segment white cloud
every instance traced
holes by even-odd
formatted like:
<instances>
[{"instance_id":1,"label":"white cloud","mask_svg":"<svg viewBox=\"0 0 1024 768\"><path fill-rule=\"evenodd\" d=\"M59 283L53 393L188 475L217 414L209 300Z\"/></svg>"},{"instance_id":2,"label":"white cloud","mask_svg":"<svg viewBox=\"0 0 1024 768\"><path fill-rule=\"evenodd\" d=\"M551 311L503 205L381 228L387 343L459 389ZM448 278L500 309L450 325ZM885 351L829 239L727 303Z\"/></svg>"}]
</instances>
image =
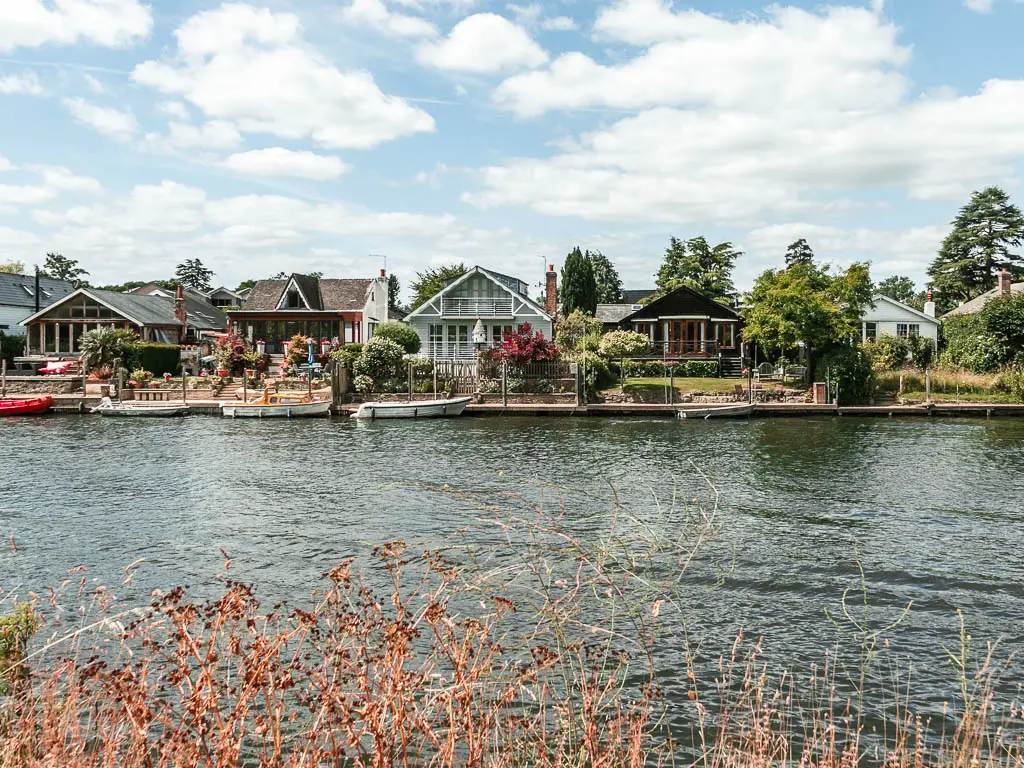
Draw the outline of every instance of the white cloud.
<instances>
[{"instance_id":1,"label":"white cloud","mask_svg":"<svg viewBox=\"0 0 1024 768\"><path fill-rule=\"evenodd\" d=\"M419 47L418 58L424 64L441 69L475 73L494 73L508 70L540 66L548 60L548 54L534 42L526 31L504 17L491 13L480 13L468 17L459 22L442 41L426 42Z\"/></svg>"},{"instance_id":2,"label":"white cloud","mask_svg":"<svg viewBox=\"0 0 1024 768\"><path fill-rule=\"evenodd\" d=\"M36 74L32 72L26 72L21 74L0 75L0 94L15 94L39 96L44 94L45 92Z\"/></svg>"},{"instance_id":3,"label":"white cloud","mask_svg":"<svg viewBox=\"0 0 1024 768\"><path fill-rule=\"evenodd\" d=\"M79 193L98 194L104 189L98 180L92 177L78 175L64 167L40 165L29 165L28 169L39 174L45 187L56 192Z\"/></svg>"},{"instance_id":4,"label":"white cloud","mask_svg":"<svg viewBox=\"0 0 1024 768\"><path fill-rule=\"evenodd\" d=\"M321 180L336 179L348 170L348 166L338 157L318 154L306 151L294 151L279 147L275 147L234 154L223 161L222 166L241 174L259 176L287 176Z\"/></svg>"},{"instance_id":5,"label":"white cloud","mask_svg":"<svg viewBox=\"0 0 1024 768\"><path fill-rule=\"evenodd\" d=\"M16 170L17 166L11 163L8 159L1 155L0 156L0 172L3 172Z\"/></svg>"},{"instance_id":6,"label":"white cloud","mask_svg":"<svg viewBox=\"0 0 1024 768\"><path fill-rule=\"evenodd\" d=\"M63 167L29 164L20 169L0 155L0 171L14 172L19 170L39 176L37 182L32 184L0 184L0 204L16 210L21 206L37 205L52 200L65 193L72 194L96 194L102 191L102 187L98 181L92 177L80 176Z\"/></svg>"},{"instance_id":7,"label":"white cloud","mask_svg":"<svg viewBox=\"0 0 1024 768\"><path fill-rule=\"evenodd\" d=\"M209 118L231 121L244 133L259 132L293 140L309 137L320 146L331 148L371 148L389 140L435 129L430 115L400 98L383 94L367 71L341 72L303 41L298 16L233 2L192 16L176 32L178 57L172 62L147 61L137 66L131 75L136 81L168 94L180 96L202 110Z\"/></svg>"},{"instance_id":8,"label":"white cloud","mask_svg":"<svg viewBox=\"0 0 1024 768\"><path fill-rule=\"evenodd\" d=\"M164 180L160 185L138 185L126 196L112 203L105 203L89 206L76 206L63 211L38 210L33 214L36 221L45 226L83 228L97 233L105 232L104 239L113 239L126 232L176 233L197 231L203 224L202 205L207 198L204 190Z\"/></svg>"},{"instance_id":9,"label":"white cloud","mask_svg":"<svg viewBox=\"0 0 1024 768\"><path fill-rule=\"evenodd\" d=\"M126 141L132 138L136 132L138 127L133 114L129 111L123 111L113 108L99 106L86 101L80 97L63 99L63 104L75 119L101 133L121 141Z\"/></svg>"},{"instance_id":10,"label":"white cloud","mask_svg":"<svg viewBox=\"0 0 1024 768\"><path fill-rule=\"evenodd\" d=\"M145 136L144 147L152 151L173 153L182 150L195 149L218 150L232 149L243 144L243 138L235 126L229 122L220 120L212 120L197 126L187 123L173 121L167 125L167 134L150 133Z\"/></svg>"},{"instance_id":11,"label":"white cloud","mask_svg":"<svg viewBox=\"0 0 1024 768\"><path fill-rule=\"evenodd\" d=\"M0 4L0 53L8 52L20 47L38 47L44 45L71 45L82 40L105 47L127 47L147 37L152 25L152 17L148 8L136 0L55 0L48 2L41 0L3 0Z\"/></svg>"},{"instance_id":12,"label":"white cloud","mask_svg":"<svg viewBox=\"0 0 1024 768\"><path fill-rule=\"evenodd\" d=\"M388 35L413 38L437 36L437 29L433 24L425 19L391 11L382 0L353 0L341 11L341 18L348 22L368 26Z\"/></svg>"},{"instance_id":13,"label":"white cloud","mask_svg":"<svg viewBox=\"0 0 1024 768\"><path fill-rule=\"evenodd\" d=\"M827 7L818 13L776 8L763 17L730 22L689 11L676 13L651 0L633 0L615 6L616 16L603 22L604 34L636 41L658 39L632 60L608 67L577 53L560 57L547 70L511 77L496 90L499 102L525 116L562 108L605 107L640 110L596 131L563 140L553 157L516 159L483 170L484 191L464 196L480 206L524 205L542 213L600 219L757 225L778 216L802 216L811 211L849 211L861 190L900 189L919 199L962 198L977 184L1012 182L1015 164L1024 156L1024 80L991 80L969 97L942 88L913 99L903 69L910 51L897 43L895 29L866 8Z\"/></svg>"},{"instance_id":14,"label":"white cloud","mask_svg":"<svg viewBox=\"0 0 1024 768\"><path fill-rule=\"evenodd\" d=\"M575 21L568 16L544 17L543 8L540 4L535 3L523 6L511 2L507 7L515 14L517 23L530 29L538 27L546 31L565 31L577 29Z\"/></svg>"},{"instance_id":15,"label":"white cloud","mask_svg":"<svg viewBox=\"0 0 1024 768\"><path fill-rule=\"evenodd\" d=\"M964 0L964 6L973 11L980 13L991 13L994 6L994 0Z\"/></svg>"},{"instance_id":16,"label":"white cloud","mask_svg":"<svg viewBox=\"0 0 1024 768\"><path fill-rule=\"evenodd\" d=\"M181 102L175 101L162 101L157 106L158 110L163 113L179 119L179 120L186 121L190 119L190 115L187 106Z\"/></svg>"},{"instance_id":17,"label":"white cloud","mask_svg":"<svg viewBox=\"0 0 1024 768\"><path fill-rule=\"evenodd\" d=\"M97 95L102 95L106 92L106 88L100 80L92 75L87 73L83 73L83 78L85 79L86 83L92 92Z\"/></svg>"},{"instance_id":18,"label":"white cloud","mask_svg":"<svg viewBox=\"0 0 1024 768\"><path fill-rule=\"evenodd\" d=\"M577 29L578 25L571 17L563 16L558 16L542 20L541 25L544 30L551 31L569 31Z\"/></svg>"}]
</instances>

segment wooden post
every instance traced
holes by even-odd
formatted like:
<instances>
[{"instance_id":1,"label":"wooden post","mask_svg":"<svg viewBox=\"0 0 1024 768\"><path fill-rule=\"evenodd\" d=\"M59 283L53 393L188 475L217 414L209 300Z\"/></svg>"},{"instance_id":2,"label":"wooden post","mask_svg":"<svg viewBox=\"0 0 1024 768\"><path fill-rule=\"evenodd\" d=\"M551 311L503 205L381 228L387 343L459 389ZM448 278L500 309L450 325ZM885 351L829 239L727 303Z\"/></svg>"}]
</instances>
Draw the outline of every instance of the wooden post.
<instances>
[{"instance_id":1,"label":"wooden post","mask_svg":"<svg viewBox=\"0 0 1024 768\"><path fill-rule=\"evenodd\" d=\"M674 405L674 370L675 366L671 365L669 368L669 386L668 395L669 405Z\"/></svg>"},{"instance_id":2,"label":"wooden post","mask_svg":"<svg viewBox=\"0 0 1024 768\"><path fill-rule=\"evenodd\" d=\"M244 368L243 371L243 402L248 402L247 389L247 383L248 379L247 372Z\"/></svg>"},{"instance_id":3,"label":"wooden post","mask_svg":"<svg viewBox=\"0 0 1024 768\"><path fill-rule=\"evenodd\" d=\"M507 363L502 362L501 377L502 397L503 407L507 407L508 402L507 381Z\"/></svg>"},{"instance_id":4,"label":"wooden post","mask_svg":"<svg viewBox=\"0 0 1024 768\"><path fill-rule=\"evenodd\" d=\"M437 380L437 368L438 362L435 358L432 362L433 390L433 396L436 401L438 393Z\"/></svg>"},{"instance_id":5,"label":"wooden post","mask_svg":"<svg viewBox=\"0 0 1024 768\"><path fill-rule=\"evenodd\" d=\"M408 379L409 401L412 402L414 398L414 363L410 360L407 367L408 373Z\"/></svg>"},{"instance_id":6,"label":"wooden post","mask_svg":"<svg viewBox=\"0 0 1024 768\"><path fill-rule=\"evenodd\" d=\"M4 360L0 361L0 396L6 396L6 384L7 362L5 358Z\"/></svg>"},{"instance_id":7,"label":"wooden post","mask_svg":"<svg viewBox=\"0 0 1024 768\"><path fill-rule=\"evenodd\" d=\"M931 389L930 372L930 368L928 368L925 373L926 375L926 403L931 403Z\"/></svg>"},{"instance_id":8,"label":"wooden post","mask_svg":"<svg viewBox=\"0 0 1024 768\"><path fill-rule=\"evenodd\" d=\"M182 365L182 400L183 404L187 403L187 378L188 372L187 363Z\"/></svg>"},{"instance_id":9,"label":"wooden post","mask_svg":"<svg viewBox=\"0 0 1024 768\"><path fill-rule=\"evenodd\" d=\"M581 396L580 392L581 388L580 373L580 367L578 363L571 363L571 369L574 377L575 389L575 407L580 407L581 403Z\"/></svg>"},{"instance_id":10,"label":"wooden post","mask_svg":"<svg viewBox=\"0 0 1024 768\"><path fill-rule=\"evenodd\" d=\"M624 358L620 358L620 393L624 393L624 383L625 379L624 362Z\"/></svg>"}]
</instances>

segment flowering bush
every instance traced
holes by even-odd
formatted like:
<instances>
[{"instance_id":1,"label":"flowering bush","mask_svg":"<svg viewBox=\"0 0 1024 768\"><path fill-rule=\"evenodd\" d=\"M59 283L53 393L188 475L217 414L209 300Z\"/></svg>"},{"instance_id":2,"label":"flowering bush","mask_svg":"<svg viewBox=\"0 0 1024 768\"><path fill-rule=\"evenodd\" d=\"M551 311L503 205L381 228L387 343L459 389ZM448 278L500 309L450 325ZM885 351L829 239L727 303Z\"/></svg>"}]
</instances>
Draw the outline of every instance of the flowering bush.
<instances>
[{"instance_id":1,"label":"flowering bush","mask_svg":"<svg viewBox=\"0 0 1024 768\"><path fill-rule=\"evenodd\" d=\"M129 384L137 385L142 384L153 377L153 373L141 368L131 371Z\"/></svg>"},{"instance_id":2,"label":"flowering bush","mask_svg":"<svg viewBox=\"0 0 1024 768\"><path fill-rule=\"evenodd\" d=\"M386 338L375 336L364 345L360 357L354 362L354 369L357 379L362 376L367 376L376 384L382 384L385 380L398 376L401 372L401 365L404 355L404 349L396 342Z\"/></svg>"},{"instance_id":3,"label":"flowering bush","mask_svg":"<svg viewBox=\"0 0 1024 768\"><path fill-rule=\"evenodd\" d=\"M244 337L236 333L232 333L220 340L213 351L220 369L226 370L233 375L241 375L245 369L265 370L267 363L266 355L254 350Z\"/></svg>"},{"instance_id":4,"label":"flowering bush","mask_svg":"<svg viewBox=\"0 0 1024 768\"><path fill-rule=\"evenodd\" d=\"M286 354L287 361L294 365L301 365L308 362L309 354L309 344L314 341L310 338L299 333L292 337L288 343ZM314 355L319 356L319 346L314 342Z\"/></svg>"},{"instance_id":5,"label":"flowering bush","mask_svg":"<svg viewBox=\"0 0 1024 768\"><path fill-rule=\"evenodd\" d=\"M644 355L650 352L649 338L644 334L628 331L612 331L602 336L599 345L599 354L608 359L630 358Z\"/></svg>"},{"instance_id":6,"label":"flowering bush","mask_svg":"<svg viewBox=\"0 0 1024 768\"><path fill-rule=\"evenodd\" d=\"M361 394L373 393L374 383L372 378L366 375L360 375L355 377L354 384L356 391Z\"/></svg>"},{"instance_id":7,"label":"flowering bush","mask_svg":"<svg viewBox=\"0 0 1024 768\"><path fill-rule=\"evenodd\" d=\"M499 361L521 368L534 363L551 361L555 359L557 350L554 344L539 331L535 333L529 323L523 323L512 333L506 335L500 344L493 349L492 356Z\"/></svg>"}]
</instances>

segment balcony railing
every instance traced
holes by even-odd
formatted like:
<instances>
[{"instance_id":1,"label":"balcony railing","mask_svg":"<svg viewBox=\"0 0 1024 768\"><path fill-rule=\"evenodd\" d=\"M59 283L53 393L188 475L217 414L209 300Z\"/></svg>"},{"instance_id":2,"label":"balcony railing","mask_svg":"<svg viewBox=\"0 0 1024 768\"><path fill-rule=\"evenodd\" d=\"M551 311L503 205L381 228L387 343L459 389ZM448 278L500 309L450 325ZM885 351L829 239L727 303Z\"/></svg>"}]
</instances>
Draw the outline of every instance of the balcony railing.
<instances>
[{"instance_id":1,"label":"balcony railing","mask_svg":"<svg viewBox=\"0 0 1024 768\"><path fill-rule=\"evenodd\" d=\"M513 301L511 297L503 298L476 298L442 297L441 313L442 317L463 318L513 318Z\"/></svg>"}]
</instances>

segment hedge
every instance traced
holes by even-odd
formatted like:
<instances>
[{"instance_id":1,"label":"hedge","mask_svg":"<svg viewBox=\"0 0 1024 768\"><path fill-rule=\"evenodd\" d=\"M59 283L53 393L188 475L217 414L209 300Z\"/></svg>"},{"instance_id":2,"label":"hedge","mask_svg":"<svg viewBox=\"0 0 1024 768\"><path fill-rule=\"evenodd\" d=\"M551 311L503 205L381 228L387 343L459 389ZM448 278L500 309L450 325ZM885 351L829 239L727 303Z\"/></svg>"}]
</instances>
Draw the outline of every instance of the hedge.
<instances>
[{"instance_id":1,"label":"hedge","mask_svg":"<svg viewBox=\"0 0 1024 768\"><path fill-rule=\"evenodd\" d=\"M683 378L717 378L719 374L719 363L714 360L686 360L675 363L668 363L658 360L642 361L628 360L623 360L626 378L668 378L670 368L674 377ZM613 361L609 364L613 373L617 378L619 371L619 361Z\"/></svg>"},{"instance_id":2,"label":"hedge","mask_svg":"<svg viewBox=\"0 0 1024 768\"><path fill-rule=\"evenodd\" d=\"M156 377L162 376L167 373L174 375L180 374L180 346L172 344L163 344L152 342L142 342L137 345L137 359L135 367L142 368L150 372Z\"/></svg>"},{"instance_id":3,"label":"hedge","mask_svg":"<svg viewBox=\"0 0 1024 768\"><path fill-rule=\"evenodd\" d=\"M10 366L13 362L13 358L23 355L25 345L25 335L20 335L8 336L0 332L0 359L6 359Z\"/></svg>"}]
</instances>

